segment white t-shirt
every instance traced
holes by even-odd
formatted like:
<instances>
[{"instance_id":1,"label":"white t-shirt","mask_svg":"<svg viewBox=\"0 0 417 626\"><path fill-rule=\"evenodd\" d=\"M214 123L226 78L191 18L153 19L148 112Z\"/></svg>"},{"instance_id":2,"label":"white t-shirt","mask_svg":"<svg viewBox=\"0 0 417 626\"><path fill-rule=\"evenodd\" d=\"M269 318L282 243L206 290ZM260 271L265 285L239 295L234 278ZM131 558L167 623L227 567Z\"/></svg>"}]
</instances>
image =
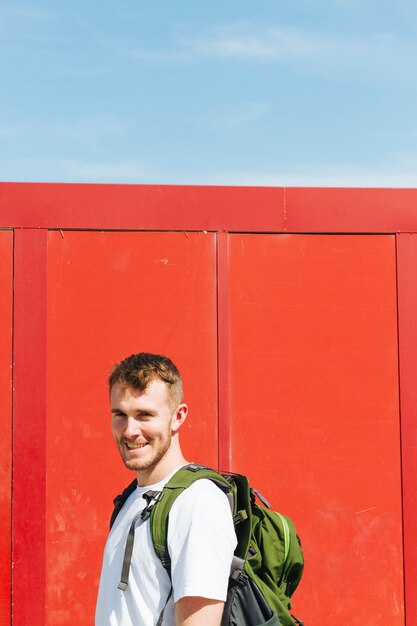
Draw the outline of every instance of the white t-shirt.
<instances>
[{"instance_id":1,"label":"white t-shirt","mask_svg":"<svg viewBox=\"0 0 417 626\"><path fill-rule=\"evenodd\" d=\"M236 542L230 506L224 493L208 479L200 479L184 491L173 504L169 515L168 548L171 559L171 569L173 594L166 607L163 622L164 626L175 626L174 603L185 596L197 596L224 601L226 597L229 573ZM95 626L155 626L171 589L171 582L154 550L151 538L149 520L137 522L128 587L123 591L118 589L121 575L123 559L127 536L132 520L147 505L141 495L150 490L160 491L171 476L156 484L138 488L130 495L118 515L106 543L96 609Z\"/></svg>"}]
</instances>

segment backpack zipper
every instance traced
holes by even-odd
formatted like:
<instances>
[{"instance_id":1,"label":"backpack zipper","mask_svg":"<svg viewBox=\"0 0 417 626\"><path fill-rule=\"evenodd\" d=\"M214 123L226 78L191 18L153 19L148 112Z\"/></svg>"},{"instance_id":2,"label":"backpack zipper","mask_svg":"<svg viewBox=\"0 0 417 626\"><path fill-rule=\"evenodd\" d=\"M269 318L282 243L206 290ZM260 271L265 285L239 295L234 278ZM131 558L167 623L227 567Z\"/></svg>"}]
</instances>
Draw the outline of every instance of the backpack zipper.
<instances>
[{"instance_id":1,"label":"backpack zipper","mask_svg":"<svg viewBox=\"0 0 417 626\"><path fill-rule=\"evenodd\" d=\"M289 553L290 547L290 532L288 523L286 519L283 515L278 512L276 512L282 522L284 535L284 565L286 561Z\"/></svg>"}]
</instances>

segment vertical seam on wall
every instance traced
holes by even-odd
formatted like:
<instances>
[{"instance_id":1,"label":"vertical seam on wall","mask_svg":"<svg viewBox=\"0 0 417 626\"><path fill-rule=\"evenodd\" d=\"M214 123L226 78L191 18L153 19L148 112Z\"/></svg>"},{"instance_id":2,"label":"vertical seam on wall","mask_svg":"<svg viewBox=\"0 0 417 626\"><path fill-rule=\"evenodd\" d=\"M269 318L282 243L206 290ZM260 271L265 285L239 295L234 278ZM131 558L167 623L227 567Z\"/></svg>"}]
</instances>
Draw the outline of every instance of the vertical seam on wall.
<instances>
[{"instance_id":1,"label":"vertical seam on wall","mask_svg":"<svg viewBox=\"0 0 417 626\"><path fill-rule=\"evenodd\" d=\"M405 539L406 529L406 516L404 496L404 453L403 446L404 442L403 437L404 435L403 428L401 402L401 356L400 343L401 339L400 334L400 316L399 297L400 293L399 280L398 247L398 239L399 233L395 233L395 259L396 281L396 302L397 324L397 357L398 361L397 365L398 369L398 406L399 416L400 438L400 457L401 497L402 523L402 541L403 563L403 591L404 613L404 621L407 626L407 583L406 560L406 543Z\"/></svg>"},{"instance_id":2,"label":"vertical seam on wall","mask_svg":"<svg viewBox=\"0 0 417 626\"><path fill-rule=\"evenodd\" d=\"M283 189L283 231L286 232L287 230L287 189L285 186Z\"/></svg>"},{"instance_id":3,"label":"vertical seam on wall","mask_svg":"<svg viewBox=\"0 0 417 626\"><path fill-rule=\"evenodd\" d=\"M15 388L14 381L14 330L15 320L14 321L15 308L15 229L13 229L12 244L12 296L11 303L12 307L11 320L11 404L11 424L10 453L11 457L10 462L10 479L11 483L10 504L10 624L13 625L13 546L14 528L13 524L14 502L14 459L13 450L14 428L14 392Z\"/></svg>"},{"instance_id":4,"label":"vertical seam on wall","mask_svg":"<svg viewBox=\"0 0 417 626\"><path fill-rule=\"evenodd\" d=\"M46 404L46 359L47 229L21 229L16 232L14 251L13 348L14 367L13 414L13 442L12 446L13 462L13 504L12 553L13 565L12 574L13 600L12 609L14 626L23 626L28 623L45 624L46 578ZM27 469L28 455L32 465Z\"/></svg>"},{"instance_id":5,"label":"vertical seam on wall","mask_svg":"<svg viewBox=\"0 0 417 626\"><path fill-rule=\"evenodd\" d=\"M229 272L228 263L228 252L229 234L225 231L218 231L216 235L217 285L217 342L218 366L217 370L218 378L218 461L220 470L231 471L231 442L229 400L229 307L228 292L229 288L228 279Z\"/></svg>"}]
</instances>

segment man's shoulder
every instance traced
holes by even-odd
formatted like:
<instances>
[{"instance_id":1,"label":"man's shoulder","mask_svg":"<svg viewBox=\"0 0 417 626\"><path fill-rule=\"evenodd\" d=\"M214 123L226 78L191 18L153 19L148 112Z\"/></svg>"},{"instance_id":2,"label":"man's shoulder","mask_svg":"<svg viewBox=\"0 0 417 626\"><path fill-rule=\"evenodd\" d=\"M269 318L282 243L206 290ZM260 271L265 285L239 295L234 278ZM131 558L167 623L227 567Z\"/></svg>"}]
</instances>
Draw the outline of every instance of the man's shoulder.
<instances>
[{"instance_id":1,"label":"man's shoulder","mask_svg":"<svg viewBox=\"0 0 417 626\"><path fill-rule=\"evenodd\" d=\"M172 542L180 538L180 543L185 542L193 546L193 551L200 553L205 545L217 550L222 546L226 553L233 552L236 544L236 537L234 529L233 518L228 499L224 492L209 479L201 478L194 482L180 494L172 506L169 514L168 535L168 548L171 552Z\"/></svg>"},{"instance_id":2,"label":"man's shoulder","mask_svg":"<svg viewBox=\"0 0 417 626\"><path fill-rule=\"evenodd\" d=\"M172 507L173 511L184 507L193 509L203 507L208 510L214 507L226 511L230 514L230 508L227 497L225 494L214 482L207 478L202 478L195 481L178 496Z\"/></svg>"}]
</instances>

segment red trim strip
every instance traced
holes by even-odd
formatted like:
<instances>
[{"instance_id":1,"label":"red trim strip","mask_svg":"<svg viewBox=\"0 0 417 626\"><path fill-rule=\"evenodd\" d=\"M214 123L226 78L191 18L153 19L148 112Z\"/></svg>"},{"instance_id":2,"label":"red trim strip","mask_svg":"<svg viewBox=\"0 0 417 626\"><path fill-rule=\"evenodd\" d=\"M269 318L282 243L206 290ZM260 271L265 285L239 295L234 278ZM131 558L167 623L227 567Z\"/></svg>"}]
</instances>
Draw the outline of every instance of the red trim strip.
<instances>
[{"instance_id":1,"label":"red trim strip","mask_svg":"<svg viewBox=\"0 0 417 626\"><path fill-rule=\"evenodd\" d=\"M283 227L284 190L279 188L208 187L174 186L52 184L19 183L0 183L0 227L100 229L155 230L242 230L249 231L268 230L281 231Z\"/></svg>"},{"instance_id":2,"label":"red trim strip","mask_svg":"<svg viewBox=\"0 0 417 626\"><path fill-rule=\"evenodd\" d=\"M286 216L285 231L305 233L314 232L333 233L344 232L381 233L417 231L417 189L379 189L329 188L325 189L315 188L288 188L286 192Z\"/></svg>"},{"instance_id":3,"label":"red trim strip","mask_svg":"<svg viewBox=\"0 0 417 626\"><path fill-rule=\"evenodd\" d=\"M417 232L417 189L313 188L227 187L153 185L118 185L35 183L0 183L0 227L153 230L219 230L251 232L361 232L366 233L389 232Z\"/></svg>"},{"instance_id":4,"label":"red trim strip","mask_svg":"<svg viewBox=\"0 0 417 626\"><path fill-rule=\"evenodd\" d=\"M229 366L229 235L225 232L218 232L217 237L217 309L218 331L218 399L219 431L219 468L224 471L231 471L231 440L229 400L230 375Z\"/></svg>"},{"instance_id":5,"label":"red trim strip","mask_svg":"<svg viewBox=\"0 0 417 626\"><path fill-rule=\"evenodd\" d=\"M417 425L416 417L417 407L417 388L415 380L417 368L417 327L416 323L417 299L417 235L413 234L397 235L398 291L399 343L401 428L402 452L403 505L405 592L406 625L411 626L417 625L417 552L415 546L417 531Z\"/></svg>"},{"instance_id":6,"label":"red trim strip","mask_svg":"<svg viewBox=\"0 0 417 626\"><path fill-rule=\"evenodd\" d=\"M12 406L12 335L13 253L13 232L4 230L0 235L0 418L1 428L0 451L0 529L0 559L1 565L0 588L0 624L10 625L11 605L10 601L11 555L11 448L12 426L11 420Z\"/></svg>"},{"instance_id":7,"label":"red trim strip","mask_svg":"<svg viewBox=\"0 0 417 626\"><path fill-rule=\"evenodd\" d=\"M15 232L14 276L15 280L14 299L14 386L13 409L13 520L12 543L13 572L12 576L13 602L13 626L26 626L30 624L45 624L45 507L46 429L45 422L46 400L46 334L47 232L39 229Z\"/></svg>"}]
</instances>

